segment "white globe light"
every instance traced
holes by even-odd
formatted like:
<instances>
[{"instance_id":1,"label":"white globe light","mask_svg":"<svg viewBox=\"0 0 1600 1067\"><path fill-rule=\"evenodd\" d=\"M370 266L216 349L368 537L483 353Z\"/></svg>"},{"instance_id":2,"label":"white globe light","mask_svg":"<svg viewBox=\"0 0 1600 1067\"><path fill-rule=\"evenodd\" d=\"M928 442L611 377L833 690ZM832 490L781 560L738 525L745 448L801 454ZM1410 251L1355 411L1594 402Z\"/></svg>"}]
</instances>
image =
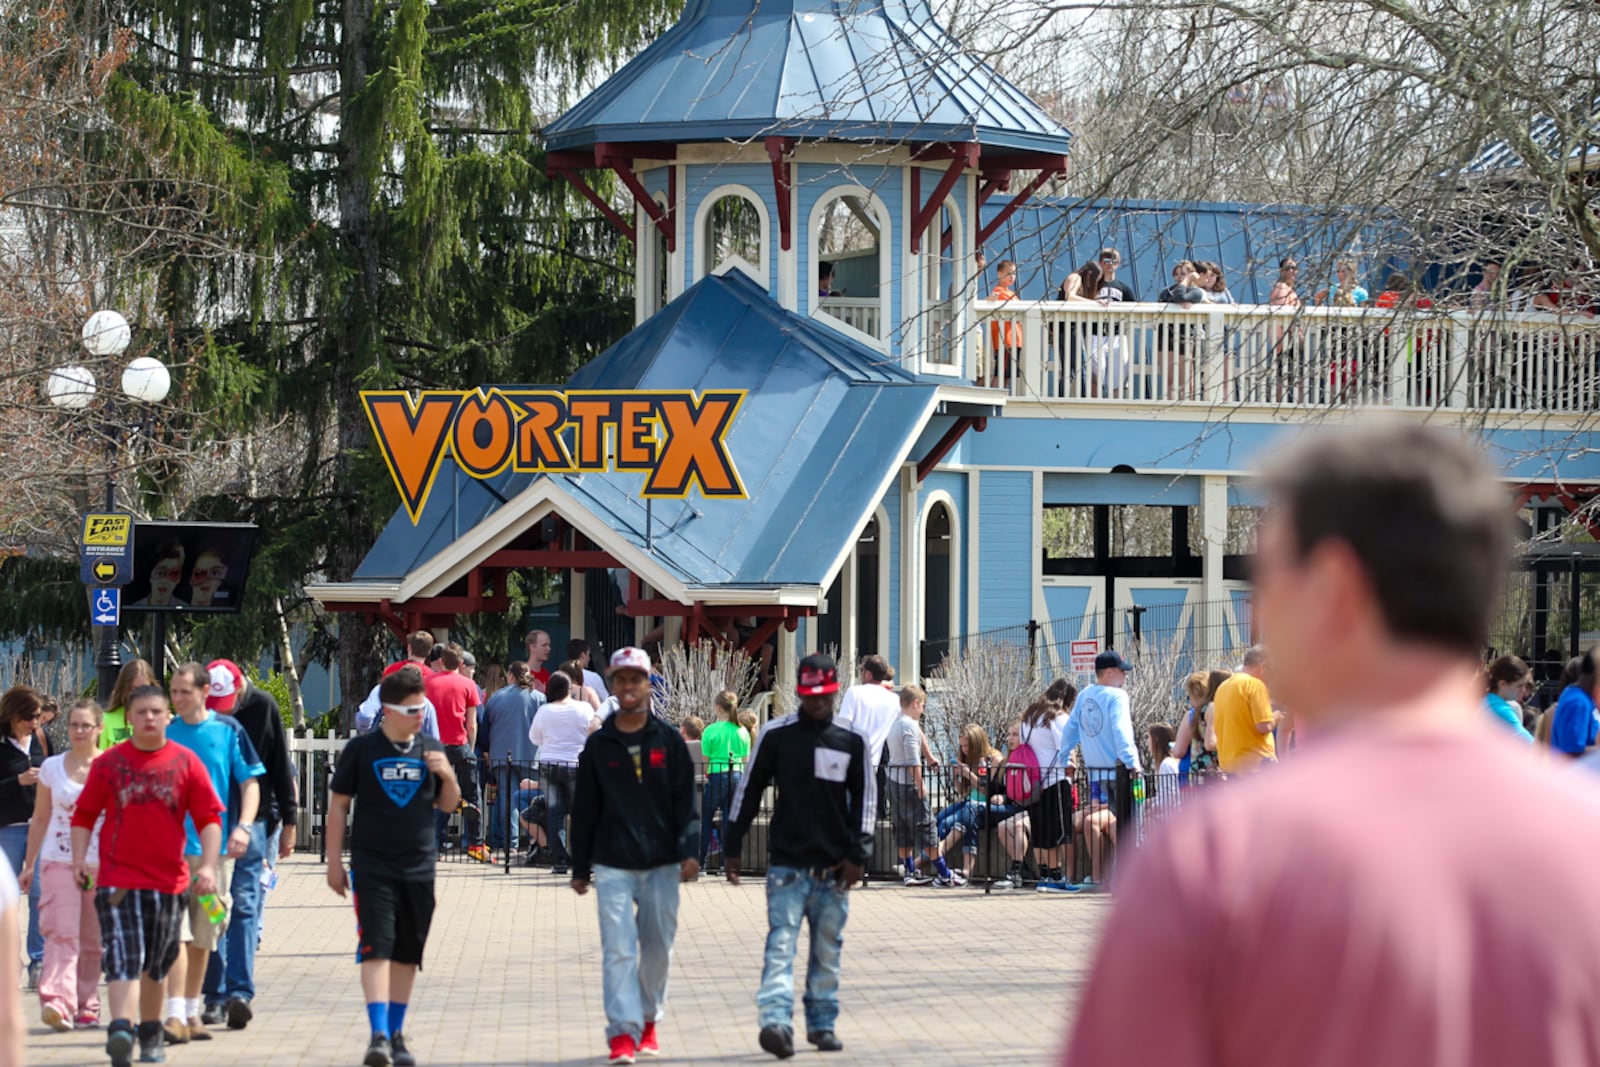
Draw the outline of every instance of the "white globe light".
<instances>
[{"instance_id":1,"label":"white globe light","mask_svg":"<svg viewBox=\"0 0 1600 1067\"><path fill-rule=\"evenodd\" d=\"M102 310L94 313L84 325L82 332L83 345L90 354L96 356L114 356L124 352L130 343L131 331L128 322L120 313L110 310Z\"/></svg>"},{"instance_id":2,"label":"white globe light","mask_svg":"<svg viewBox=\"0 0 1600 1067\"><path fill-rule=\"evenodd\" d=\"M80 365L70 365L53 370L48 376L45 391L50 402L57 407L76 410L87 407L92 401L96 392L95 376L88 368Z\"/></svg>"},{"instance_id":3,"label":"white globe light","mask_svg":"<svg viewBox=\"0 0 1600 1067\"><path fill-rule=\"evenodd\" d=\"M171 383L169 371L161 361L151 356L142 356L133 360L123 372L121 382L123 392L130 398L150 403L159 403L167 397Z\"/></svg>"}]
</instances>

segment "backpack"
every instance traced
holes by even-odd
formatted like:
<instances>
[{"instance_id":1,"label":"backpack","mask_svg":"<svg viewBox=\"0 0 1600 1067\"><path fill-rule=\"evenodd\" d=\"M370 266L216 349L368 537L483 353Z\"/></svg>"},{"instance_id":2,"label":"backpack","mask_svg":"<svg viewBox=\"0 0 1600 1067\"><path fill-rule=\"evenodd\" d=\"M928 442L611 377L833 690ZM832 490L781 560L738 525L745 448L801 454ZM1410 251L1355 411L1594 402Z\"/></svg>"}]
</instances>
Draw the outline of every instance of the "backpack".
<instances>
[{"instance_id":1,"label":"backpack","mask_svg":"<svg viewBox=\"0 0 1600 1067\"><path fill-rule=\"evenodd\" d=\"M1041 779L1041 770L1035 751L1025 742L1008 753L1004 794L1009 801L1025 806L1036 799Z\"/></svg>"}]
</instances>

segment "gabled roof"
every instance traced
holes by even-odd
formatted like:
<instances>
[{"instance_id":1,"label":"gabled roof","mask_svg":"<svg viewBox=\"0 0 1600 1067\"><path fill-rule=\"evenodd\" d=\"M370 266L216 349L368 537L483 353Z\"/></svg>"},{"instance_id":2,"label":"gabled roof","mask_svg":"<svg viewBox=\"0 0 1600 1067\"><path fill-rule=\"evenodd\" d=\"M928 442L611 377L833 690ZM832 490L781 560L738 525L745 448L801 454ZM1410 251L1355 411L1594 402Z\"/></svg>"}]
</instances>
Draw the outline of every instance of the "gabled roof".
<instances>
[{"instance_id":1,"label":"gabled roof","mask_svg":"<svg viewBox=\"0 0 1600 1067\"><path fill-rule=\"evenodd\" d=\"M970 143L1022 153L1067 154L1071 135L1017 88L949 36L922 0L689 0L681 20L590 95L543 131L550 151L584 150L600 142L647 142L746 141L773 135L807 140Z\"/></svg>"},{"instance_id":2,"label":"gabled roof","mask_svg":"<svg viewBox=\"0 0 1600 1067\"><path fill-rule=\"evenodd\" d=\"M1549 116L1539 116L1529 127L1529 136L1538 147L1550 157L1564 160L1569 171L1600 167L1600 96L1589 102L1586 116L1581 107L1574 111L1573 120L1562 123ZM1461 171L1462 176L1483 176L1512 172L1523 169L1526 163L1506 139L1500 139L1486 146Z\"/></svg>"},{"instance_id":3,"label":"gabled roof","mask_svg":"<svg viewBox=\"0 0 1600 1067\"><path fill-rule=\"evenodd\" d=\"M398 509L345 588L385 589L395 601L436 594L473 564L552 509L670 597L715 586L773 590L827 585L868 516L891 482L938 404L938 382L911 374L841 334L780 308L760 285L733 271L704 279L573 376L567 387L621 389L745 389L749 392L726 438L748 494L748 499L657 500L647 511L640 474L531 475L507 473L481 484L459 473L448 456L416 526Z\"/></svg>"}]
</instances>

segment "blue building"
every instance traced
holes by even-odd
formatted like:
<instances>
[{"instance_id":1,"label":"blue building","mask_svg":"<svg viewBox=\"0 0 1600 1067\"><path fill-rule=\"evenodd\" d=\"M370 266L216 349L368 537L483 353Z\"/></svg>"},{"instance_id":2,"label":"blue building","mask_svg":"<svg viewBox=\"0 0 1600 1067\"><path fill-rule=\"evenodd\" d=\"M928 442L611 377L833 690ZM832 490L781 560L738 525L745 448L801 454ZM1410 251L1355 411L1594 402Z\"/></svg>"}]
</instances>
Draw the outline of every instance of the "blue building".
<instances>
[{"instance_id":1,"label":"blue building","mask_svg":"<svg viewBox=\"0 0 1600 1067\"><path fill-rule=\"evenodd\" d=\"M525 566L561 571L566 630L613 646L660 627L665 637L775 644L780 678L811 648L882 652L909 679L966 635L1036 621L1048 667L1064 668L1072 640L1127 645L1143 609L1165 608L1194 642L1219 652L1249 641L1244 561L1252 463L1301 427L1376 405L1479 434L1501 462L1517 505L1564 507L1575 483L1600 483L1600 456L1580 448L1600 385L1600 336L1552 318L1438 310L1078 303L1049 300L1065 269L1107 242L1128 248L1131 272L1160 274L1170 249L1263 260L1253 247L1296 236L1293 214L1231 205L1089 205L1033 197L1067 170L1071 136L1022 93L947 36L923 1L690 0L681 21L546 131L550 170L580 188L637 246L637 329L567 382L568 389L742 389L748 394L726 438L749 496L642 501L640 473L466 475L450 454L417 521L400 509L351 580L308 590L331 609L363 612L397 630L449 627L456 613L507 610L506 575ZM1031 264L1017 300L989 300L1002 254ZM592 190L594 172L612 171L636 201L630 218ZM1238 295L1264 301L1271 278L1252 278ZM1165 279L1139 277L1137 290L1148 297Z\"/></svg>"}]
</instances>

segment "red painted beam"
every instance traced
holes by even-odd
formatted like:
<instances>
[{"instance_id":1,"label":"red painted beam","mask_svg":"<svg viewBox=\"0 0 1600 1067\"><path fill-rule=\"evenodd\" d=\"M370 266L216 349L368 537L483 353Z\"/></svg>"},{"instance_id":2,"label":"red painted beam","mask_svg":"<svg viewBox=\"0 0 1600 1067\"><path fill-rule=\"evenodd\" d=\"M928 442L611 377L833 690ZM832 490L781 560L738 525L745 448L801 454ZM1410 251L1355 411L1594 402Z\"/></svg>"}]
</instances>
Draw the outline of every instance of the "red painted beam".
<instances>
[{"instance_id":1,"label":"red painted beam","mask_svg":"<svg viewBox=\"0 0 1600 1067\"><path fill-rule=\"evenodd\" d=\"M969 428L982 432L986 429L986 418L966 416L961 416L951 425L925 457L917 463L917 478L919 483L923 481L953 448Z\"/></svg>"},{"instance_id":2,"label":"red painted beam","mask_svg":"<svg viewBox=\"0 0 1600 1067\"><path fill-rule=\"evenodd\" d=\"M921 167L913 167L911 172L912 198L916 213L912 221L910 240L910 248L913 253L920 252L922 237L953 187L967 168L977 166L980 146L973 144L962 146L951 146L956 149L949 166L930 198L925 204L921 200Z\"/></svg>"},{"instance_id":3,"label":"red painted beam","mask_svg":"<svg viewBox=\"0 0 1600 1067\"><path fill-rule=\"evenodd\" d=\"M1002 225L1046 182L1058 174L1066 172L1062 169L1042 169L1031 182L1007 204L985 225L978 231L976 243L980 247L985 244Z\"/></svg>"},{"instance_id":4,"label":"red painted beam","mask_svg":"<svg viewBox=\"0 0 1600 1067\"><path fill-rule=\"evenodd\" d=\"M792 197L793 189L791 153L795 144L793 138L767 137L764 142L771 163L780 227L780 241L782 250L790 250L793 242Z\"/></svg>"},{"instance_id":5,"label":"red painted beam","mask_svg":"<svg viewBox=\"0 0 1600 1067\"><path fill-rule=\"evenodd\" d=\"M656 202L632 168L632 158L601 153L605 145L596 145L596 163L612 170L632 193L639 208L644 211L666 243L668 251L675 251L675 230L671 223L671 206L670 199L672 176L669 167L669 205L664 208Z\"/></svg>"},{"instance_id":6,"label":"red painted beam","mask_svg":"<svg viewBox=\"0 0 1600 1067\"><path fill-rule=\"evenodd\" d=\"M628 240L636 242L637 238L633 225L625 219L588 184L586 180L576 169L560 166L550 166L549 173L553 176L564 179L572 185L588 200L596 207L618 232Z\"/></svg>"},{"instance_id":7,"label":"red painted beam","mask_svg":"<svg viewBox=\"0 0 1600 1067\"><path fill-rule=\"evenodd\" d=\"M587 569L617 567L622 565L610 553L598 550L534 549L500 549L485 559L479 566L486 567L564 569Z\"/></svg>"}]
</instances>

